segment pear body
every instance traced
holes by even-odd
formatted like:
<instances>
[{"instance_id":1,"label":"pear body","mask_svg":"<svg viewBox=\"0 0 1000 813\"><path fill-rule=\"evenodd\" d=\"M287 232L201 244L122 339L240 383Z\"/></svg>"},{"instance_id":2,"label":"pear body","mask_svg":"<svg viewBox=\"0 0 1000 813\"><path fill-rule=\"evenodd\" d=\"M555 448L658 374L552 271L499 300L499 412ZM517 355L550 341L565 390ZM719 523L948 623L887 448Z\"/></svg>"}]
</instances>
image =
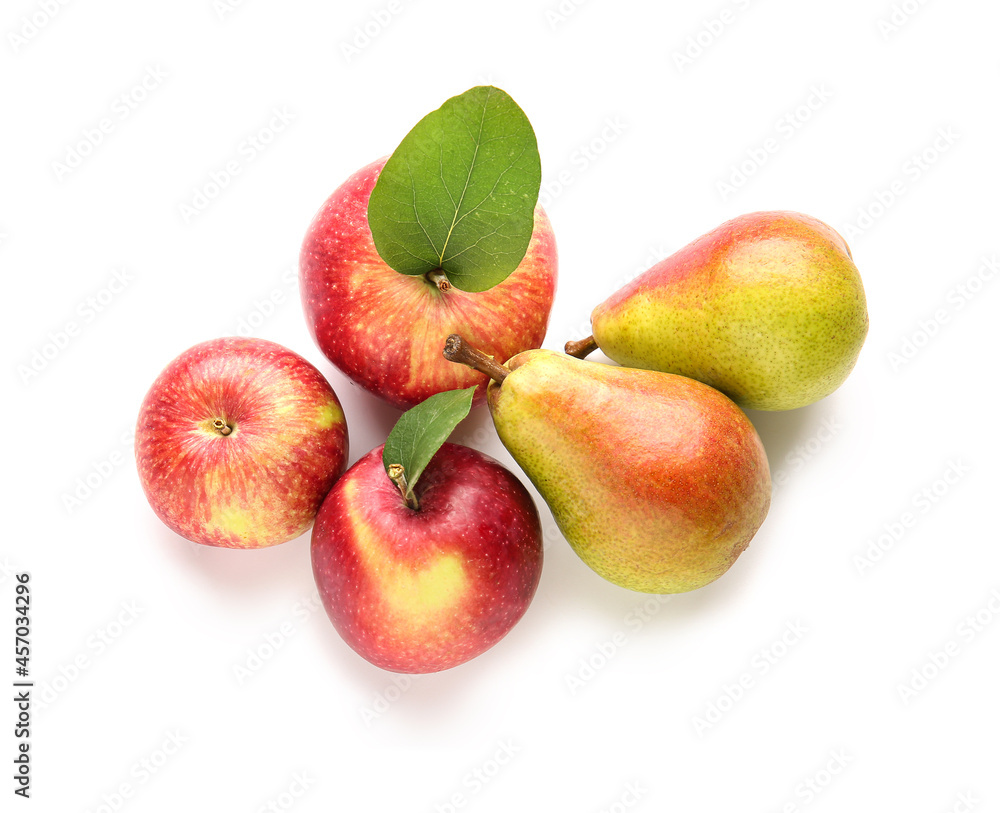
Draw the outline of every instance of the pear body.
<instances>
[{"instance_id":1,"label":"pear body","mask_svg":"<svg viewBox=\"0 0 1000 813\"><path fill-rule=\"evenodd\" d=\"M622 365L668 372L695 378L725 393L741 407L762 410L787 410L811 404L835 391L853 369L868 331L868 313L862 282L846 242L835 230L813 218L793 212L757 212L730 220L644 272L595 308L591 316L594 339L605 355Z\"/></svg>"},{"instance_id":2,"label":"pear body","mask_svg":"<svg viewBox=\"0 0 1000 813\"><path fill-rule=\"evenodd\" d=\"M754 427L741 410L720 392L691 379L660 372L623 368L541 349L522 352L506 362L510 372L501 383L490 383L486 397L500 439L547 503L561 532L583 561L606 580L631 590L653 593L675 593L693 590L714 581L729 569L763 522L770 504L771 484L766 454Z\"/></svg>"}]
</instances>

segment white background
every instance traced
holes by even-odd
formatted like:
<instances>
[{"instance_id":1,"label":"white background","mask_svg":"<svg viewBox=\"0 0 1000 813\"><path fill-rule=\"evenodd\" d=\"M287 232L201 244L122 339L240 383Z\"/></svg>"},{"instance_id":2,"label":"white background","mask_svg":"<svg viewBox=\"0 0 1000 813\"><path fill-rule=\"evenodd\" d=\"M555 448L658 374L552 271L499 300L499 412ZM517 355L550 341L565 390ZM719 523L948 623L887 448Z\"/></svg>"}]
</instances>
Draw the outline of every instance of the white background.
<instances>
[{"instance_id":1,"label":"white background","mask_svg":"<svg viewBox=\"0 0 1000 813\"><path fill-rule=\"evenodd\" d=\"M0 183L5 452L0 675L13 683L14 573L29 571L32 584L33 776L31 808L48 811L468 810L685 811L1000 810L997 770L1000 565L995 510L998 213L998 6L988 2L721 0L675 3L398 0L366 3L181 0L170 4L10 0L0 13L2 96ZM354 170L391 151L420 116L481 82L504 87L525 110L537 131L561 274L546 347L584 335L590 309L628 278L734 215L761 209L795 209L825 220L847 236L866 286L872 327L855 372L835 395L797 412L751 415L766 445L776 483L770 515L749 548L727 575L703 590L662 601L605 584L576 558L545 513L547 556L538 595L520 625L491 652L448 672L404 681L367 664L343 644L316 603L307 536L273 549L249 552L201 548L169 533L145 503L133 466L130 433L143 394L164 365L188 346L244 327L302 353L329 376L348 414L352 461L383 440L398 414L352 386L315 349L303 323L294 274L300 242L317 207ZM512 464L482 409L460 426L457 437ZM193 216L184 209L233 160L240 171ZM15 752L14 704L7 703L0 746L7 778Z\"/></svg>"}]
</instances>

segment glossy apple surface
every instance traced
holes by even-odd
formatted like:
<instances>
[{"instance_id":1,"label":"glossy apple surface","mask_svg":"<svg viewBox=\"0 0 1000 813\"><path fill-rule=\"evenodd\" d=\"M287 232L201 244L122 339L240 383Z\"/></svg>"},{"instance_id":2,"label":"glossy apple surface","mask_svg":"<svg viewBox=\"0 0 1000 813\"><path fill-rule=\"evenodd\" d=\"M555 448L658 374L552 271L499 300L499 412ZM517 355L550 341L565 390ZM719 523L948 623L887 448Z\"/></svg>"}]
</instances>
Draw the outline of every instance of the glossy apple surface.
<instances>
[{"instance_id":1,"label":"glossy apple surface","mask_svg":"<svg viewBox=\"0 0 1000 813\"><path fill-rule=\"evenodd\" d=\"M141 485L154 512L172 530L193 542L220 547L257 549L294 539L308 530L324 497L346 467L349 440L345 418L338 398L328 381L310 362L285 347L262 339L230 337L201 342L178 356L158 376L142 402L135 432L135 454Z\"/></svg>"},{"instance_id":2,"label":"glossy apple surface","mask_svg":"<svg viewBox=\"0 0 1000 813\"><path fill-rule=\"evenodd\" d=\"M415 486L420 509L410 509L383 467L381 446L359 459L335 485L320 509L312 534L312 563L319 594L333 624L348 645L367 660L383 669L408 673L436 672L466 662L496 644L522 617L535 593L542 566L542 534L537 510L528 491L517 477L488 455L460 445L444 443Z\"/></svg>"},{"instance_id":3,"label":"glossy apple surface","mask_svg":"<svg viewBox=\"0 0 1000 813\"><path fill-rule=\"evenodd\" d=\"M452 287L443 292L423 276L406 276L391 269L376 252L367 220L368 199L386 159L380 159L356 172L327 199L308 228L300 253L301 296L308 327L318 346L331 363L361 387L404 410L439 392L478 385L474 403L484 403L487 377L476 371L446 362L440 354L448 334L459 333L502 362L518 352L539 347L544 339L556 287L557 253L550 221L541 207L536 207L534 231L524 259L505 281L482 293L467 293Z\"/></svg>"}]
</instances>

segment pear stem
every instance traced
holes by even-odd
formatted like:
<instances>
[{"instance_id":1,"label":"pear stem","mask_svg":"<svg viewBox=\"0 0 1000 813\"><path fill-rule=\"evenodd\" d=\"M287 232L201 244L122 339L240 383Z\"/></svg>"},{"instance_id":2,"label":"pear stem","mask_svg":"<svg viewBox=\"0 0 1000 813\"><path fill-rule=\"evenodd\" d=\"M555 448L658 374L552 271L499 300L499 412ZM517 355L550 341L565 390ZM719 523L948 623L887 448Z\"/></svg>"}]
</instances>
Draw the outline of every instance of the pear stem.
<instances>
[{"instance_id":1,"label":"pear stem","mask_svg":"<svg viewBox=\"0 0 1000 813\"><path fill-rule=\"evenodd\" d=\"M450 281L441 269L434 269L425 273L425 278L433 285L437 287L439 291L444 292L448 290L452 287Z\"/></svg>"},{"instance_id":2,"label":"pear stem","mask_svg":"<svg viewBox=\"0 0 1000 813\"><path fill-rule=\"evenodd\" d=\"M389 477L399 490L407 507L413 510L419 510L419 502L415 494L409 490L405 474L405 468L400 464L390 464L387 469L387 473Z\"/></svg>"},{"instance_id":3,"label":"pear stem","mask_svg":"<svg viewBox=\"0 0 1000 813\"><path fill-rule=\"evenodd\" d=\"M599 348L598 344L592 335L582 340L576 341L568 341L565 345L565 351L568 355L582 359Z\"/></svg>"},{"instance_id":4,"label":"pear stem","mask_svg":"<svg viewBox=\"0 0 1000 813\"><path fill-rule=\"evenodd\" d=\"M454 362L463 364L487 375L499 384L503 381L510 372L506 367L499 363L495 359L468 345L462 337L456 334L452 334L447 338L443 354L446 359Z\"/></svg>"}]
</instances>

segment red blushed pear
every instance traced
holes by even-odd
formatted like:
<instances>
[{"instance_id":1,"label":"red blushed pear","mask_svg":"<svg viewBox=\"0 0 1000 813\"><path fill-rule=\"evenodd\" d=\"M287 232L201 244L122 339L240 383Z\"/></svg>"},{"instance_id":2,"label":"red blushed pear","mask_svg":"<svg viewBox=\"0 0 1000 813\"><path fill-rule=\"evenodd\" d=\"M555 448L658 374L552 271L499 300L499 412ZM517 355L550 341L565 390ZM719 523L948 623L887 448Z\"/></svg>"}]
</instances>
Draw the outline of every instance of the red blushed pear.
<instances>
[{"instance_id":1,"label":"red blushed pear","mask_svg":"<svg viewBox=\"0 0 1000 813\"><path fill-rule=\"evenodd\" d=\"M726 222L652 267L594 308L591 317L593 335L586 340L566 343L566 353L582 358L599 346L606 356L624 366L662 371L694 378L726 394L744 409L785 410L806 406L831 394L844 382L855 365L868 332L869 320L862 280L846 242L835 230L817 219L794 212L776 211L749 213Z\"/></svg>"},{"instance_id":2,"label":"red blushed pear","mask_svg":"<svg viewBox=\"0 0 1000 813\"><path fill-rule=\"evenodd\" d=\"M540 205L535 208L533 233L522 261L504 281L482 292L466 292L453 287L440 272L409 276L395 271L378 255L368 223L368 201L386 159L380 159L356 172L328 198L309 226L300 253L301 296L308 327L319 349L335 367L361 387L403 410L438 392L479 386L473 403L483 403L488 377L477 371L451 364L441 358L441 348L448 334L460 332L496 358L505 359L524 350L540 347L545 336L557 281L557 251L551 223Z\"/></svg>"},{"instance_id":3,"label":"red blushed pear","mask_svg":"<svg viewBox=\"0 0 1000 813\"><path fill-rule=\"evenodd\" d=\"M771 483L766 453L752 424L734 403L718 391L686 377L587 361L541 348L518 354L503 365L477 351L457 335L448 339L444 356L455 362L475 366L491 377L487 400L498 436L549 506L560 530L581 559L606 580L631 590L655 593L685 592L705 586L727 572L762 525L770 505Z\"/></svg>"},{"instance_id":4,"label":"red blushed pear","mask_svg":"<svg viewBox=\"0 0 1000 813\"><path fill-rule=\"evenodd\" d=\"M543 559L541 523L532 498L518 478L487 454L459 445L445 442L427 465L408 500L402 479L391 480L383 464L381 445L358 460L336 484L323 503L312 532L312 564L317 587L328 616L345 642L362 657L382 669L405 673L429 673L454 667L483 653L503 638L524 614L537 588Z\"/></svg>"},{"instance_id":5,"label":"red blushed pear","mask_svg":"<svg viewBox=\"0 0 1000 813\"><path fill-rule=\"evenodd\" d=\"M294 539L308 530L325 495L347 466L348 436L344 413L332 386L310 362L283 346L261 339L230 337L203 342L182 353L161 372L143 400L136 425L135 454L141 485L154 512L172 530L189 540L206 545L235 548L263 548Z\"/></svg>"}]
</instances>

